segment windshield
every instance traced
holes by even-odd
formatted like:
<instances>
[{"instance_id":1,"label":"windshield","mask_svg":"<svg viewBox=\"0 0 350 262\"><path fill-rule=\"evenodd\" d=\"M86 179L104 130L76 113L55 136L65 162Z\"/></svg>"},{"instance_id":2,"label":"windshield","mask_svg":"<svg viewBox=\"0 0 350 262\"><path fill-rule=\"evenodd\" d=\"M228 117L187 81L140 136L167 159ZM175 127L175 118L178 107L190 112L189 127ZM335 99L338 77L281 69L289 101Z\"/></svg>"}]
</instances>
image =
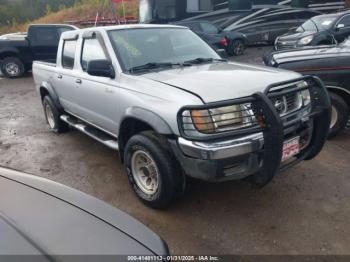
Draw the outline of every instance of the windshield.
<instances>
[{"instance_id":1,"label":"windshield","mask_svg":"<svg viewBox=\"0 0 350 262\"><path fill-rule=\"evenodd\" d=\"M110 31L109 35L118 57L126 71L131 71L131 69L142 66L147 64L164 63L180 64L190 60L201 58L208 59L220 59L220 56L207 44L204 41L191 31L187 29L177 28L148 28L146 29L138 29L116 30Z\"/></svg>"},{"instance_id":2,"label":"windshield","mask_svg":"<svg viewBox=\"0 0 350 262\"><path fill-rule=\"evenodd\" d=\"M299 27L298 27L296 31L299 32L306 32L304 31L312 32L316 32L329 29L336 18L336 16L320 16L310 19L303 24Z\"/></svg>"}]
</instances>

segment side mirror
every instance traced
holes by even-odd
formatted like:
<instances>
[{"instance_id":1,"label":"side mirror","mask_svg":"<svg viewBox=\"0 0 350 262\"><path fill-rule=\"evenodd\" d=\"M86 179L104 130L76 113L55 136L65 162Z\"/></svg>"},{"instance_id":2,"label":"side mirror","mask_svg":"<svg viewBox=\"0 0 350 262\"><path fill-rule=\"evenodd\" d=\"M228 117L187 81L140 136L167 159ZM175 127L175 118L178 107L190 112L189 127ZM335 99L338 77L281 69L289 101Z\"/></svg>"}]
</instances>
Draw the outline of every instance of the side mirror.
<instances>
[{"instance_id":1,"label":"side mirror","mask_svg":"<svg viewBox=\"0 0 350 262\"><path fill-rule=\"evenodd\" d=\"M220 57L225 59L226 57L227 59L227 53L225 49L217 49L216 51L217 53Z\"/></svg>"},{"instance_id":2,"label":"side mirror","mask_svg":"<svg viewBox=\"0 0 350 262\"><path fill-rule=\"evenodd\" d=\"M344 28L346 26L343 24L338 24L336 27L337 32L338 31Z\"/></svg>"},{"instance_id":3,"label":"side mirror","mask_svg":"<svg viewBox=\"0 0 350 262\"><path fill-rule=\"evenodd\" d=\"M89 75L103 77L108 77L114 79L115 77L115 71L111 62L112 61L106 60L91 60L93 61L89 61L87 68L87 72Z\"/></svg>"}]
</instances>

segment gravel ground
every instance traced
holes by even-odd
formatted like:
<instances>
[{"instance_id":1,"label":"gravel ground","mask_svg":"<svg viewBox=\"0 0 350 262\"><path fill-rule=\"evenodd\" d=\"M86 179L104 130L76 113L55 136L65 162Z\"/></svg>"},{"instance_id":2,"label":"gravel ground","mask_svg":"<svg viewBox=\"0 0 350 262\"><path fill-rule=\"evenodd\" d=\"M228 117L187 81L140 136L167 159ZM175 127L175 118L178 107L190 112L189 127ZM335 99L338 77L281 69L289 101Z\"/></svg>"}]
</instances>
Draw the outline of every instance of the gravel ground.
<instances>
[{"instance_id":1,"label":"gravel ground","mask_svg":"<svg viewBox=\"0 0 350 262\"><path fill-rule=\"evenodd\" d=\"M27 172L59 182L97 197L126 212L143 222L166 240L173 254L302 254L307 255L350 254L350 149L350 129L346 131L335 139L328 142L322 153L314 160L306 162L277 176L271 184L260 190L253 189L245 182L231 182L220 184L213 184L197 181L191 181L188 191L182 199L170 209L165 211L156 211L143 206L136 198L129 186L116 153L77 131L58 136L48 131L38 96L35 91L32 76L16 80L0 79L0 165ZM269 47L249 48L245 55L234 60L261 64L261 54L269 52Z\"/></svg>"}]
</instances>

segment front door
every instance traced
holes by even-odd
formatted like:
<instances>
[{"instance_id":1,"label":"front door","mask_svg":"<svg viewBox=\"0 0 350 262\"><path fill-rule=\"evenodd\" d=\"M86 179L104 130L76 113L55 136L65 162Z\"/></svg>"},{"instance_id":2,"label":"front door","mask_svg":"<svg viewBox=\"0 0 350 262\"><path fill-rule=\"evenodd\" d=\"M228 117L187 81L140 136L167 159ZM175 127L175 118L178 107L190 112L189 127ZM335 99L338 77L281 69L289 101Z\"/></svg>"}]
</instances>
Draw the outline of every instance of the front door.
<instances>
[{"instance_id":1,"label":"front door","mask_svg":"<svg viewBox=\"0 0 350 262\"><path fill-rule=\"evenodd\" d=\"M34 60L42 61L55 62L56 58L59 41L59 35L56 27L52 26L35 26L29 34L29 38L32 52Z\"/></svg>"},{"instance_id":2,"label":"front door","mask_svg":"<svg viewBox=\"0 0 350 262\"><path fill-rule=\"evenodd\" d=\"M102 37L97 37L92 34L92 37L84 38L82 46L80 64L81 69L77 75L76 80L76 88L79 93L77 99L80 110L79 115L89 122L98 126L105 130L113 133L117 131L117 124L115 120L118 113L118 105L117 101L118 97L118 87L115 86L115 80L111 78L91 76L87 72L88 63L93 60L98 60L105 59L110 60L110 58L104 44Z\"/></svg>"},{"instance_id":3,"label":"front door","mask_svg":"<svg viewBox=\"0 0 350 262\"><path fill-rule=\"evenodd\" d=\"M335 33L335 37L339 44L340 43L344 41L344 40L350 36L350 15L347 15L345 16L339 20L340 21L336 24Z\"/></svg>"}]
</instances>

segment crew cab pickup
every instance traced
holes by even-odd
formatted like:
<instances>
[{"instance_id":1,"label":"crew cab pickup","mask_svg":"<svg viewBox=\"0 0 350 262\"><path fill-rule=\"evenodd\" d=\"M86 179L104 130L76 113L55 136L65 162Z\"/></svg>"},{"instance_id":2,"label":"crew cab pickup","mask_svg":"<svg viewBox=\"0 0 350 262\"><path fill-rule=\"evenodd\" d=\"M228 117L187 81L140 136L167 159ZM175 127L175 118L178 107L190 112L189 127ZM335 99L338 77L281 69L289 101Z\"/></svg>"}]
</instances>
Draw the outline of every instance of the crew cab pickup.
<instances>
[{"instance_id":1,"label":"crew cab pickup","mask_svg":"<svg viewBox=\"0 0 350 262\"><path fill-rule=\"evenodd\" d=\"M86 29L62 33L56 64L34 62L33 70L36 86L41 97L46 118L50 129L58 133L67 131L67 126L72 126L111 148L119 151L130 183L137 196L146 204L155 208L164 208L184 192L187 176L213 182L246 179L259 186L264 186L279 172L303 160L312 159L320 152L327 138L330 121L330 101L323 83L317 77L303 77L297 73L265 67L234 63L224 60L207 44L188 28L168 25L125 25L109 27Z\"/></svg>"},{"instance_id":2,"label":"crew cab pickup","mask_svg":"<svg viewBox=\"0 0 350 262\"><path fill-rule=\"evenodd\" d=\"M67 25L50 24L42 25L37 24L29 26L27 34L23 33L10 34L0 37L0 67L1 71L6 77L13 78L22 76L26 71L31 70L33 61L35 60L55 62L59 41L61 33L70 30L78 29L75 26Z\"/></svg>"}]
</instances>

